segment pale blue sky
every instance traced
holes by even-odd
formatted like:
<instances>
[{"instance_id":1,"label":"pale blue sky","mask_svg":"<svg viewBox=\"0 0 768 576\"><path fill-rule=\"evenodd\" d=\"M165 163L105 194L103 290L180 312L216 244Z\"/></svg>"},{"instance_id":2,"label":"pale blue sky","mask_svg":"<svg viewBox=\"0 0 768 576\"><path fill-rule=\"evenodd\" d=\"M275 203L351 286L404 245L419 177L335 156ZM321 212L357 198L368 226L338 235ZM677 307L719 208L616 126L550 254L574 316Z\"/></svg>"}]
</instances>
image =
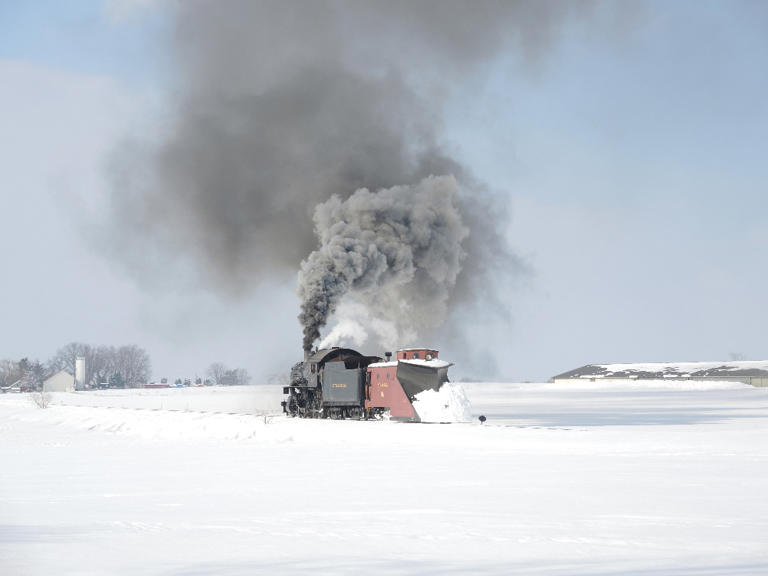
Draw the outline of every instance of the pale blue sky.
<instances>
[{"instance_id":1,"label":"pale blue sky","mask_svg":"<svg viewBox=\"0 0 768 576\"><path fill-rule=\"evenodd\" d=\"M724 359L736 352L756 360L768 357L765 304L768 198L765 136L768 132L768 10L762 2L681 2L641 2L626 22L609 23L613 10L597 8L599 27L572 20L535 69L509 54L496 61L488 78L456 85L446 112L445 142L497 193L511 196L513 209L508 235L533 272L508 290L513 322L466 329L493 344L500 377L539 380L584 363ZM158 377L200 370L216 358L246 366L259 377L280 371L294 359L299 330L292 280L262 287L251 300L234 304L203 293L145 293L120 267L108 262L81 229L79 214L99 215L104 161L122 135L152 131L149 112L160 108L173 70L165 42L170 22L161 2L0 2L0 153L8 160L1 194L3 215L15 214L0 230L6 266L0 293L5 311L0 336L0 357L48 356L60 345L74 339L100 343L134 342L150 349ZM264 295L272 303L267 311L258 300Z\"/></svg>"},{"instance_id":2,"label":"pale blue sky","mask_svg":"<svg viewBox=\"0 0 768 576\"><path fill-rule=\"evenodd\" d=\"M552 366L550 373L586 362L725 358L736 352L752 358L765 357L763 290L766 282L768 192L765 136L768 132L768 11L758 3L649 3L635 26L620 37L586 36L578 24L571 27L535 76L502 64L470 116L462 116L457 103L454 141L459 142L470 164L498 190L512 193L515 208L509 234L536 271L530 285L515 297L516 320L508 355L513 366L535 365L533 378L541 378L538 366Z\"/></svg>"},{"instance_id":3,"label":"pale blue sky","mask_svg":"<svg viewBox=\"0 0 768 576\"><path fill-rule=\"evenodd\" d=\"M13 0L1 0L0 5L0 23L2 30L0 37L0 54L4 59L20 60L62 70L84 74L113 76L126 83L162 82L159 74L166 73L167 61L163 47L164 35L169 25L168 13L159 2L145 2L129 0L75 0L64 2L52 0L35 0L28 2Z\"/></svg>"}]
</instances>

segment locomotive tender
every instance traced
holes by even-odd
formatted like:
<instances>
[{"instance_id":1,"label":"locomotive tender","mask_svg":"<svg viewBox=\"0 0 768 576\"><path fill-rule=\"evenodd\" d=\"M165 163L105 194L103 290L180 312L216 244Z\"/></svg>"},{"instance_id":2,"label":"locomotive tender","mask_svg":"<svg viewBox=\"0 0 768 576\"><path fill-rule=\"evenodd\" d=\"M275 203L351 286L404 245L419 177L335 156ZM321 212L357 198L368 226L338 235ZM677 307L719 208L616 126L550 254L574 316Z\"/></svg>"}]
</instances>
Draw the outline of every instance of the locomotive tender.
<instances>
[{"instance_id":1,"label":"locomotive tender","mask_svg":"<svg viewBox=\"0 0 768 576\"><path fill-rule=\"evenodd\" d=\"M448 380L447 371L452 364L439 359L437 350L425 348L411 348L398 350L394 361L388 351L385 360L377 356L365 356L350 348L333 347L316 351L291 369L290 382L282 391L288 398L281 403L285 414L306 418L365 418L380 417L386 414L394 420L418 422L419 417L412 404L416 395L426 390L437 390Z\"/></svg>"}]
</instances>

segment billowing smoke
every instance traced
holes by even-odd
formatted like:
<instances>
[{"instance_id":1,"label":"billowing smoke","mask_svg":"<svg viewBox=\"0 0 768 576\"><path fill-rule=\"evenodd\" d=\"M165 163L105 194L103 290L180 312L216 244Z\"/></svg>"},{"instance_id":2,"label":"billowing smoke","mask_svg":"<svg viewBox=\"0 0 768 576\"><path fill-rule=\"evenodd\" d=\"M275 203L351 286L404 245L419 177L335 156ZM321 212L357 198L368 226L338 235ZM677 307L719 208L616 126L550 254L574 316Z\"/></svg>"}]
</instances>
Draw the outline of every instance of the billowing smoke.
<instances>
[{"instance_id":1,"label":"billowing smoke","mask_svg":"<svg viewBox=\"0 0 768 576\"><path fill-rule=\"evenodd\" d=\"M409 327L436 325L444 320L448 300L460 272L465 253L461 245L469 234L458 208L459 188L454 177L430 177L413 186L398 186L373 192L366 189L359 189L345 201L335 195L315 209L314 221L321 245L302 264L299 280L299 294L302 300L300 320L304 329L304 349L309 351L320 335L320 331L343 297L349 294L364 304L374 318L385 316L400 326Z\"/></svg>"},{"instance_id":2,"label":"billowing smoke","mask_svg":"<svg viewBox=\"0 0 768 576\"><path fill-rule=\"evenodd\" d=\"M538 63L565 16L582 11L586 3L555 0L390 0L320 0L306 3L281 0L232 0L224 2L190 0L173 4L171 69L178 73L168 98L170 110L160 132L126 144L114 155L109 233L119 256L141 278L169 278L211 288L221 295L244 295L263 278L282 279L295 273L302 261L302 318L306 323L305 347L344 293L378 310L399 305L373 293L373 281L384 280L407 291L414 301L444 311L448 303L457 311L466 303L493 301L488 287L500 284L495 276L499 270L514 271L519 268L505 241L505 202L486 192L447 151L441 139L444 104L453 86L478 84L500 50L516 55L515 62ZM372 204L376 222L365 222L360 203ZM436 287L444 280L435 302L419 293ZM318 251L312 224L313 216L322 240ZM334 240L332 231L341 228L346 235ZM418 198L444 200L440 207Z\"/></svg>"}]
</instances>

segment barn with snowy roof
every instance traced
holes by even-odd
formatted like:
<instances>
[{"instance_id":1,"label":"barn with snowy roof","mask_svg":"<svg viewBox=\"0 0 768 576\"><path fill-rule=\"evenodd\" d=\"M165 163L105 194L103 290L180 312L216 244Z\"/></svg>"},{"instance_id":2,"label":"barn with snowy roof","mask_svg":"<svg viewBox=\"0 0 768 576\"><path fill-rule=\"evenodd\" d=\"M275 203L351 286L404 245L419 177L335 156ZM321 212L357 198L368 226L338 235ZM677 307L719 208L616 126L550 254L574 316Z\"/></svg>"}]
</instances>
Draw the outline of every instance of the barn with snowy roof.
<instances>
[{"instance_id":1,"label":"barn with snowy roof","mask_svg":"<svg viewBox=\"0 0 768 576\"><path fill-rule=\"evenodd\" d=\"M726 381L743 383L755 386L768 386L768 361L733 361L729 362L689 362L665 363L596 364L586 365L552 377L552 382L582 382L586 381L666 380Z\"/></svg>"}]
</instances>

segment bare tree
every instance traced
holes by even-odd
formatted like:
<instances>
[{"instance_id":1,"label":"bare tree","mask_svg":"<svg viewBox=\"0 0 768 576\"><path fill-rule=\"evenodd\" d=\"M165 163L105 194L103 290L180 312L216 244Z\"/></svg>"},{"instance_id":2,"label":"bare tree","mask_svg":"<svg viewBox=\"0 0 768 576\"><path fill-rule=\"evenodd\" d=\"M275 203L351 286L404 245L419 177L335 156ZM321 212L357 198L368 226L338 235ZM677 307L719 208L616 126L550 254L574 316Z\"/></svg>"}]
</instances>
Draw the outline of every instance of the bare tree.
<instances>
[{"instance_id":1,"label":"bare tree","mask_svg":"<svg viewBox=\"0 0 768 576\"><path fill-rule=\"evenodd\" d=\"M114 362L111 381L119 382L124 387L134 387L142 383L146 383L149 379L151 371L151 362L149 356L146 351L135 345L122 346L114 350L113 361Z\"/></svg>"},{"instance_id":2,"label":"bare tree","mask_svg":"<svg viewBox=\"0 0 768 576\"><path fill-rule=\"evenodd\" d=\"M222 362L215 362L210 365L206 373L210 380L215 385L245 385L249 383L251 378L247 371L241 368L231 369L227 368Z\"/></svg>"},{"instance_id":3,"label":"bare tree","mask_svg":"<svg viewBox=\"0 0 768 576\"><path fill-rule=\"evenodd\" d=\"M51 395L42 388L32 393L32 399L36 406L42 409L48 408L51 400Z\"/></svg>"},{"instance_id":4,"label":"bare tree","mask_svg":"<svg viewBox=\"0 0 768 576\"><path fill-rule=\"evenodd\" d=\"M228 370L224 364L220 362L213 362L208 368L206 373L214 385L223 385L225 376Z\"/></svg>"},{"instance_id":5,"label":"bare tree","mask_svg":"<svg viewBox=\"0 0 768 576\"><path fill-rule=\"evenodd\" d=\"M250 382L250 377L248 373L245 369L240 368L236 369L226 370L222 378L222 383L225 385L246 385Z\"/></svg>"},{"instance_id":6,"label":"bare tree","mask_svg":"<svg viewBox=\"0 0 768 576\"><path fill-rule=\"evenodd\" d=\"M86 356L85 351L91 346L76 342L72 342L58 349L54 356L49 359L47 364L49 370L53 373L57 372L62 369L67 371L74 375L77 356Z\"/></svg>"},{"instance_id":7,"label":"bare tree","mask_svg":"<svg viewBox=\"0 0 768 576\"><path fill-rule=\"evenodd\" d=\"M12 385L22 378L23 372L18 362L8 359L0 361L0 387L7 387Z\"/></svg>"},{"instance_id":8,"label":"bare tree","mask_svg":"<svg viewBox=\"0 0 768 576\"><path fill-rule=\"evenodd\" d=\"M250 383L251 378L247 370L242 368L239 368L231 371L232 373L235 385L246 385Z\"/></svg>"},{"instance_id":9,"label":"bare tree","mask_svg":"<svg viewBox=\"0 0 768 576\"><path fill-rule=\"evenodd\" d=\"M99 346L95 351L89 368L88 360L86 360L86 373L91 378L87 381L88 385L97 387L101 384L109 381L110 377L116 370L115 363L116 351L114 347L108 346Z\"/></svg>"}]
</instances>

